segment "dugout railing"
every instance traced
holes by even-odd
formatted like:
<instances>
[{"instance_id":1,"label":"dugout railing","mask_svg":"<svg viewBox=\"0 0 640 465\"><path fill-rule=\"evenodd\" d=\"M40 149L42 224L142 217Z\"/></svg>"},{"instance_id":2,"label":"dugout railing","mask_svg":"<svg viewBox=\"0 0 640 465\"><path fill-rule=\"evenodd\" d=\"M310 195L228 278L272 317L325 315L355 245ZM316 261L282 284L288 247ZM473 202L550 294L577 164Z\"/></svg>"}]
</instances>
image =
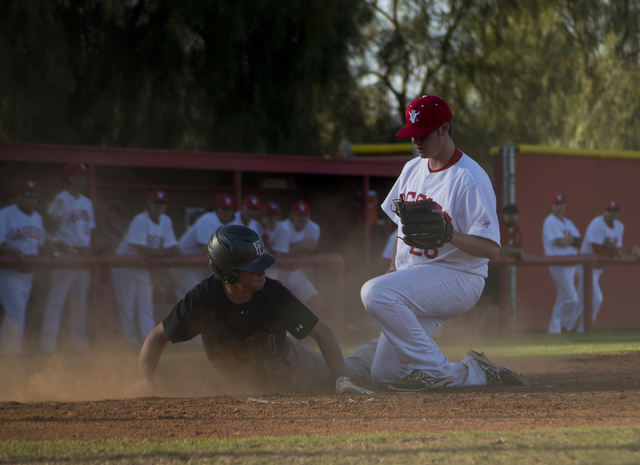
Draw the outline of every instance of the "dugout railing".
<instances>
[{"instance_id":1,"label":"dugout railing","mask_svg":"<svg viewBox=\"0 0 640 465\"><path fill-rule=\"evenodd\" d=\"M100 257L64 255L58 257L40 256L0 256L0 268L52 269L69 268L97 268L100 277L98 285L102 310L112 319L114 310L111 269L119 267L154 268L160 267L171 268L207 266L206 258L198 256L186 256L170 258L149 258L140 256L109 254ZM503 335L515 332L509 276L509 267L540 267L582 265L584 272L584 332L591 332L593 328L592 320L593 310L592 299L593 287L593 271L595 266L640 266L640 260L630 255L614 258L583 254L569 256L541 256L529 255L522 259L505 256L501 256L489 262L489 266L498 270L499 287L500 330ZM338 339L343 340L345 331L344 293L345 267L343 258L338 254L311 255L304 258L278 258L277 267L287 269L303 267L313 267L327 270L331 292L327 307L328 322Z\"/></svg>"},{"instance_id":2,"label":"dugout railing","mask_svg":"<svg viewBox=\"0 0 640 465\"><path fill-rule=\"evenodd\" d=\"M31 270L41 269L94 268L98 271L99 280L97 287L99 294L100 309L107 318L108 324L113 328L115 312L111 268L173 268L204 267L208 266L206 257L193 255L169 258L150 258L137 255L127 255L109 254L102 256L89 256L63 255L55 257L41 255L20 257L14 256L0 256L0 268L26 269ZM309 267L326 271L331 292L326 305L327 324L331 327L336 337L340 340L344 339L345 322L344 317L344 289L345 267L343 258L338 254L324 254L312 255L302 258L278 258L276 267L286 269Z\"/></svg>"},{"instance_id":3,"label":"dugout railing","mask_svg":"<svg viewBox=\"0 0 640 465\"><path fill-rule=\"evenodd\" d=\"M584 304L584 332L591 332L593 328L593 303L592 299L593 291L593 271L595 266L635 266L640 265L640 261L635 256L627 255L617 258L606 257L590 254L580 254L568 256L539 256L529 255L521 259L505 256L501 256L489 262L489 266L498 269L499 288L500 332L504 334L509 334L515 331L513 310L511 304L511 294L509 274L510 267L538 267L561 266L582 265L584 274L583 298Z\"/></svg>"}]
</instances>

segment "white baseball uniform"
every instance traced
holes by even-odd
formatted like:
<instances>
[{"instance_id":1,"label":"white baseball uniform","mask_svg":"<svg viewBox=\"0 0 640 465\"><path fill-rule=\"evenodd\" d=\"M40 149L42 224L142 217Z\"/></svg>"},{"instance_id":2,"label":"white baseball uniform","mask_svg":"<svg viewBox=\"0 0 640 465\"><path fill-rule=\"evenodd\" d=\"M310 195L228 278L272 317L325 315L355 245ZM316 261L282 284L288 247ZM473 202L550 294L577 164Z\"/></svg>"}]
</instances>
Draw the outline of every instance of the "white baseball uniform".
<instances>
[{"instance_id":1,"label":"white baseball uniform","mask_svg":"<svg viewBox=\"0 0 640 465\"><path fill-rule=\"evenodd\" d=\"M150 272L145 268L114 268L112 271L117 302L119 307L124 341L130 347L140 348L141 344L155 327L152 296L153 290ZM117 254L139 255L137 245L159 249L171 247L177 245L171 219L162 213L159 224L154 223L147 210L137 215L129 226L127 234L118 247ZM138 323L136 329L136 318Z\"/></svg>"},{"instance_id":2,"label":"white baseball uniform","mask_svg":"<svg viewBox=\"0 0 640 465\"><path fill-rule=\"evenodd\" d=\"M64 305L68 295L71 315L70 322L70 342L77 349L86 349L89 343L86 333L86 307L91 273L89 269L54 269L52 273L52 286L47 305L44 312L40 346L41 350L50 352L57 350L57 342ZM66 191L62 191L56 197L49 207L47 212L51 217L59 221L59 225L54 234L54 239L63 242L75 252L89 248L91 244L91 230L95 228L95 222L92 201L80 193L77 199Z\"/></svg>"},{"instance_id":3,"label":"white baseball uniform","mask_svg":"<svg viewBox=\"0 0 640 465\"><path fill-rule=\"evenodd\" d=\"M602 215L593 219L586 230L584 241L581 247L580 254L593 254L593 244L604 245L606 239L609 238L614 242L616 248L622 248L622 239L624 231L624 225L616 219L612 228L607 225ZM582 266L577 266L577 273L579 281L577 295L578 293L578 303L576 307L570 328L572 327L579 318L579 324L576 332L584 332L584 320L583 316L584 304L584 275ZM593 321L595 321L598 312L603 300L603 295L599 284L599 280L603 270L602 268L593 268Z\"/></svg>"},{"instance_id":4,"label":"white baseball uniform","mask_svg":"<svg viewBox=\"0 0 640 465\"><path fill-rule=\"evenodd\" d=\"M25 313L31 291L34 274L11 269L0 268L0 299L4 307L4 317L0 331L0 353L17 353L21 351L25 325ZM45 242L45 233L42 219L39 213L34 211L29 215L22 211L16 204L0 209L0 244L6 242L11 250L19 250L25 255L37 255L39 247Z\"/></svg>"},{"instance_id":5,"label":"white baseball uniform","mask_svg":"<svg viewBox=\"0 0 640 465\"><path fill-rule=\"evenodd\" d=\"M393 256L393 252L397 239L398 235L398 231L393 231L389 237L386 244L381 257L389 260L392 260Z\"/></svg>"},{"instance_id":6,"label":"white baseball uniform","mask_svg":"<svg viewBox=\"0 0 640 465\"><path fill-rule=\"evenodd\" d=\"M263 234L263 240L268 251L273 252L277 252L285 255L289 253L290 242L292 233L290 223L287 221L278 221L273 231ZM287 280L289 276L288 270L284 269L278 269L276 260L276 264L266 270L267 276L273 279L280 280Z\"/></svg>"},{"instance_id":7,"label":"white baseball uniform","mask_svg":"<svg viewBox=\"0 0 640 465\"><path fill-rule=\"evenodd\" d=\"M557 289L557 294L548 331L551 335L560 333L562 329L570 329L575 320L574 316L578 302L578 296L574 283L577 266L551 266L549 270ZM578 253L577 247L561 247L555 244L556 239L567 237L580 237L580 233L571 221L566 218L560 219L551 213L545 220L543 226L543 243L546 256L561 256L574 255Z\"/></svg>"},{"instance_id":8,"label":"white baseball uniform","mask_svg":"<svg viewBox=\"0 0 640 465\"><path fill-rule=\"evenodd\" d=\"M215 212L211 211L203 214L189 228L178 241L178 245L184 255L203 255L201 245L207 245L211 237L223 224L220 220ZM203 280L210 276L212 273L208 266L192 268L171 268L170 272L174 279L176 284L176 295L177 301L181 301L189 291Z\"/></svg>"},{"instance_id":9,"label":"white baseball uniform","mask_svg":"<svg viewBox=\"0 0 640 465\"><path fill-rule=\"evenodd\" d=\"M398 239L395 264L397 271L370 280L362 287L361 296L367 312L382 330L372 368L372 381L384 386L405 377L415 370L419 370L434 378L446 378L453 375L454 381L450 386L487 385L486 377L477 362L467 355L460 363L451 363L430 336L443 321L470 310L480 298L488 272L488 259L472 256L449 244L435 250L416 250ZM398 226L398 235L402 236L400 220L392 209L394 200L403 198L408 201L430 199L437 203L445 214L449 214L454 230L487 239L500 245L499 225L496 210L496 198L488 174L474 161L457 149L452 159L442 170L430 171L428 159L416 158L408 162L381 207Z\"/></svg>"},{"instance_id":10,"label":"white baseball uniform","mask_svg":"<svg viewBox=\"0 0 640 465\"><path fill-rule=\"evenodd\" d=\"M252 219L247 226L254 231L255 231L261 238L264 232L264 229L259 221ZM234 218L227 224L231 225L241 225L245 226L241 218L241 211L236 211L234 214Z\"/></svg>"},{"instance_id":11,"label":"white baseball uniform","mask_svg":"<svg viewBox=\"0 0 640 465\"><path fill-rule=\"evenodd\" d=\"M302 269L291 269L289 270L279 270L279 279L301 302L307 302L313 297L318 295L317 291ZM300 231L296 231L293 222L290 220L283 221L291 231L290 245L311 240L313 240L316 245L319 241L321 231L318 224L310 220L307 223L304 229Z\"/></svg>"}]
</instances>

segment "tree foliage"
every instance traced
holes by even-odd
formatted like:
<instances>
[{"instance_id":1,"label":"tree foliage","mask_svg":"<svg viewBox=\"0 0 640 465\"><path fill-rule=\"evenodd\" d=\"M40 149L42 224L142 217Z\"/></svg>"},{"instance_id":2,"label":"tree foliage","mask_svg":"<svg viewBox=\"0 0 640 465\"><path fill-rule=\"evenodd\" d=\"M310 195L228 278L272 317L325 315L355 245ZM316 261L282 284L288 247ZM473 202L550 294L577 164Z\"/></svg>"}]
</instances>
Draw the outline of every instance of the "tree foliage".
<instances>
[{"instance_id":1,"label":"tree foliage","mask_svg":"<svg viewBox=\"0 0 640 465\"><path fill-rule=\"evenodd\" d=\"M0 59L9 65L0 71L0 135L3 139L63 143L277 153L320 154L347 128L349 121L335 104L336 98L356 86L349 72L349 55L352 44L358 41L360 23L367 15L359 0L212 0L193 2L174 0L123 1L111 0L7 0L0 5ZM342 124L328 131L326 121L334 119Z\"/></svg>"},{"instance_id":2,"label":"tree foliage","mask_svg":"<svg viewBox=\"0 0 640 465\"><path fill-rule=\"evenodd\" d=\"M510 142L602 149L640 149L640 140L634 133L640 122L640 32L640 0L487 0L476 2L461 0L395 0L389 1L367 0L376 18L365 30L368 45L360 49L358 73L372 91L385 95L386 112L398 115L397 126L402 125L401 112L411 100L423 94L437 94L446 99L453 107L457 143L474 155L488 154L489 146Z\"/></svg>"},{"instance_id":3,"label":"tree foliage","mask_svg":"<svg viewBox=\"0 0 640 465\"><path fill-rule=\"evenodd\" d=\"M396 142L395 132L403 123L403 110L412 99L429 92L444 97L454 110L456 144L479 159L493 146L509 142L606 149L640 149L635 129L640 125L640 0L204 0L196 2L168 0L4 0L0 8L0 139L75 144L314 155L335 154L343 136L354 142Z\"/></svg>"}]
</instances>

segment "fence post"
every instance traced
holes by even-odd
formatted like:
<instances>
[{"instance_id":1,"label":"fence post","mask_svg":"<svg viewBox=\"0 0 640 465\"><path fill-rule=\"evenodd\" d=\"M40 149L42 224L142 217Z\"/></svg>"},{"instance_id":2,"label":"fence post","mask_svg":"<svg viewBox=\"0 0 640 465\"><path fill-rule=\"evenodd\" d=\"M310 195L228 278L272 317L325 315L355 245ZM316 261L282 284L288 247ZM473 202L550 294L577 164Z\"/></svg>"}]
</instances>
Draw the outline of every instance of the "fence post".
<instances>
[{"instance_id":1,"label":"fence post","mask_svg":"<svg viewBox=\"0 0 640 465\"><path fill-rule=\"evenodd\" d=\"M510 287L510 268L508 263L504 264L500 264L498 268L499 290L500 325L500 334L509 334L511 331L511 310Z\"/></svg>"},{"instance_id":2,"label":"fence post","mask_svg":"<svg viewBox=\"0 0 640 465\"><path fill-rule=\"evenodd\" d=\"M583 264L583 302L584 332L591 332L593 324L593 262Z\"/></svg>"}]
</instances>

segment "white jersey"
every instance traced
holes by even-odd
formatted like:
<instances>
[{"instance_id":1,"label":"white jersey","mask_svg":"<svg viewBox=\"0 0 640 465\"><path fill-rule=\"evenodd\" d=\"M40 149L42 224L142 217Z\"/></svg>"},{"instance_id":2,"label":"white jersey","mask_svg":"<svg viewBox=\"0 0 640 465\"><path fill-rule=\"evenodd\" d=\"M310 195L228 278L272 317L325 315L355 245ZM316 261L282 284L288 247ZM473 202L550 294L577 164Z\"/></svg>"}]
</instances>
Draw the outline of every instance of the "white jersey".
<instances>
[{"instance_id":1,"label":"white jersey","mask_svg":"<svg viewBox=\"0 0 640 465\"><path fill-rule=\"evenodd\" d=\"M578 253L577 249L573 247L561 247L555 244L555 240L564 237L580 237L580 233L570 219L564 218L561 220L551 213L545 220L543 226L543 243L546 256L557 256L574 255Z\"/></svg>"},{"instance_id":2,"label":"white jersey","mask_svg":"<svg viewBox=\"0 0 640 465\"><path fill-rule=\"evenodd\" d=\"M393 252L395 244L399 239L397 239L398 234L397 231L393 231L395 232L392 232L388 239L383 252L382 254L382 258L383 258L391 260L393 257Z\"/></svg>"},{"instance_id":3,"label":"white jersey","mask_svg":"<svg viewBox=\"0 0 640 465\"><path fill-rule=\"evenodd\" d=\"M616 248L621 248L624 229L623 225L619 220L614 220L613 228L610 228L606 223L603 216L598 216L590 223L585 234L585 238L580 251L581 254L593 254L593 244L604 245L605 239L610 237L614 242Z\"/></svg>"},{"instance_id":4,"label":"white jersey","mask_svg":"<svg viewBox=\"0 0 640 465\"><path fill-rule=\"evenodd\" d=\"M294 224L290 220L286 220L291 230L291 244L294 244L307 241L312 239L316 245L319 241L320 235L320 228L318 224L310 220L302 231L296 231Z\"/></svg>"},{"instance_id":5,"label":"white jersey","mask_svg":"<svg viewBox=\"0 0 640 465\"><path fill-rule=\"evenodd\" d=\"M289 222L285 221L278 221L273 231L267 235L265 232L264 236L267 240L267 249L273 251L285 254L289 253L289 249L292 233L292 229Z\"/></svg>"},{"instance_id":6,"label":"white jersey","mask_svg":"<svg viewBox=\"0 0 640 465\"><path fill-rule=\"evenodd\" d=\"M23 211L15 204L0 210L0 243L6 242L11 250L19 250L25 255L36 255L40 246L45 242L45 235L42 218L38 212L34 211L29 215Z\"/></svg>"},{"instance_id":7,"label":"white jersey","mask_svg":"<svg viewBox=\"0 0 640 465\"><path fill-rule=\"evenodd\" d=\"M196 221L183 235L178 242L179 247L185 255L201 254L202 252L201 245L207 245L211 237L223 224L219 219L216 213L212 211L202 214Z\"/></svg>"},{"instance_id":8,"label":"white jersey","mask_svg":"<svg viewBox=\"0 0 640 465\"><path fill-rule=\"evenodd\" d=\"M259 221L252 219L249 223L248 227L257 233L261 238L264 232L264 229ZM241 219L241 211L235 211L233 220L228 223L230 225L244 225Z\"/></svg>"},{"instance_id":9,"label":"white jersey","mask_svg":"<svg viewBox=\"0 0 640 465\"><path fill-rule=\"evenodd\" d=\"M134 218L129 227L126 236L120 244L117 251L118 254L124 254L137 255L138 251L136 246L140 245L158 249L167 248L177 245L177 243L171 219L167 216L161 213L159 225L153 222L149 215L148 210L139 214Z\"/></svg>"},{"instance_id":10,"label":"white jersey","mask_svg":"<svg viewBox=\"0 0 640 465\"><path fill-rule=\"evenodd\" d=\"M491 240L500 246L500 232L497 214L496 197L489 176L476 162L466 155L456 150L455 156L461 157L443 170L431 171L428 164L429 159L416 158L408 162L381 207L398 226L398 236L403 237L400 219L393 211L393 201L402 198L408 201L433 200L450 219L455 231ZM435 264L484 277L488 276L488 259L473 256L449 244L434 250L426 250L415 249L398 240L395 264L397 270L423 265Z\"/></svg>"},{"instance_id":11,"label":"white jersey","mask_svg":"<svg viewBox=\"0 0 640 465\"><path fill-rule=\"evenodd\" d=\"M49 216L59 221L59 225L55 235L70 247L89 247L91 242L91 230L96 228L95 223L92 201L81 194L77 199L66 191L61 191L49 206L48 211Z\"/></svg>"}]
</instances>

